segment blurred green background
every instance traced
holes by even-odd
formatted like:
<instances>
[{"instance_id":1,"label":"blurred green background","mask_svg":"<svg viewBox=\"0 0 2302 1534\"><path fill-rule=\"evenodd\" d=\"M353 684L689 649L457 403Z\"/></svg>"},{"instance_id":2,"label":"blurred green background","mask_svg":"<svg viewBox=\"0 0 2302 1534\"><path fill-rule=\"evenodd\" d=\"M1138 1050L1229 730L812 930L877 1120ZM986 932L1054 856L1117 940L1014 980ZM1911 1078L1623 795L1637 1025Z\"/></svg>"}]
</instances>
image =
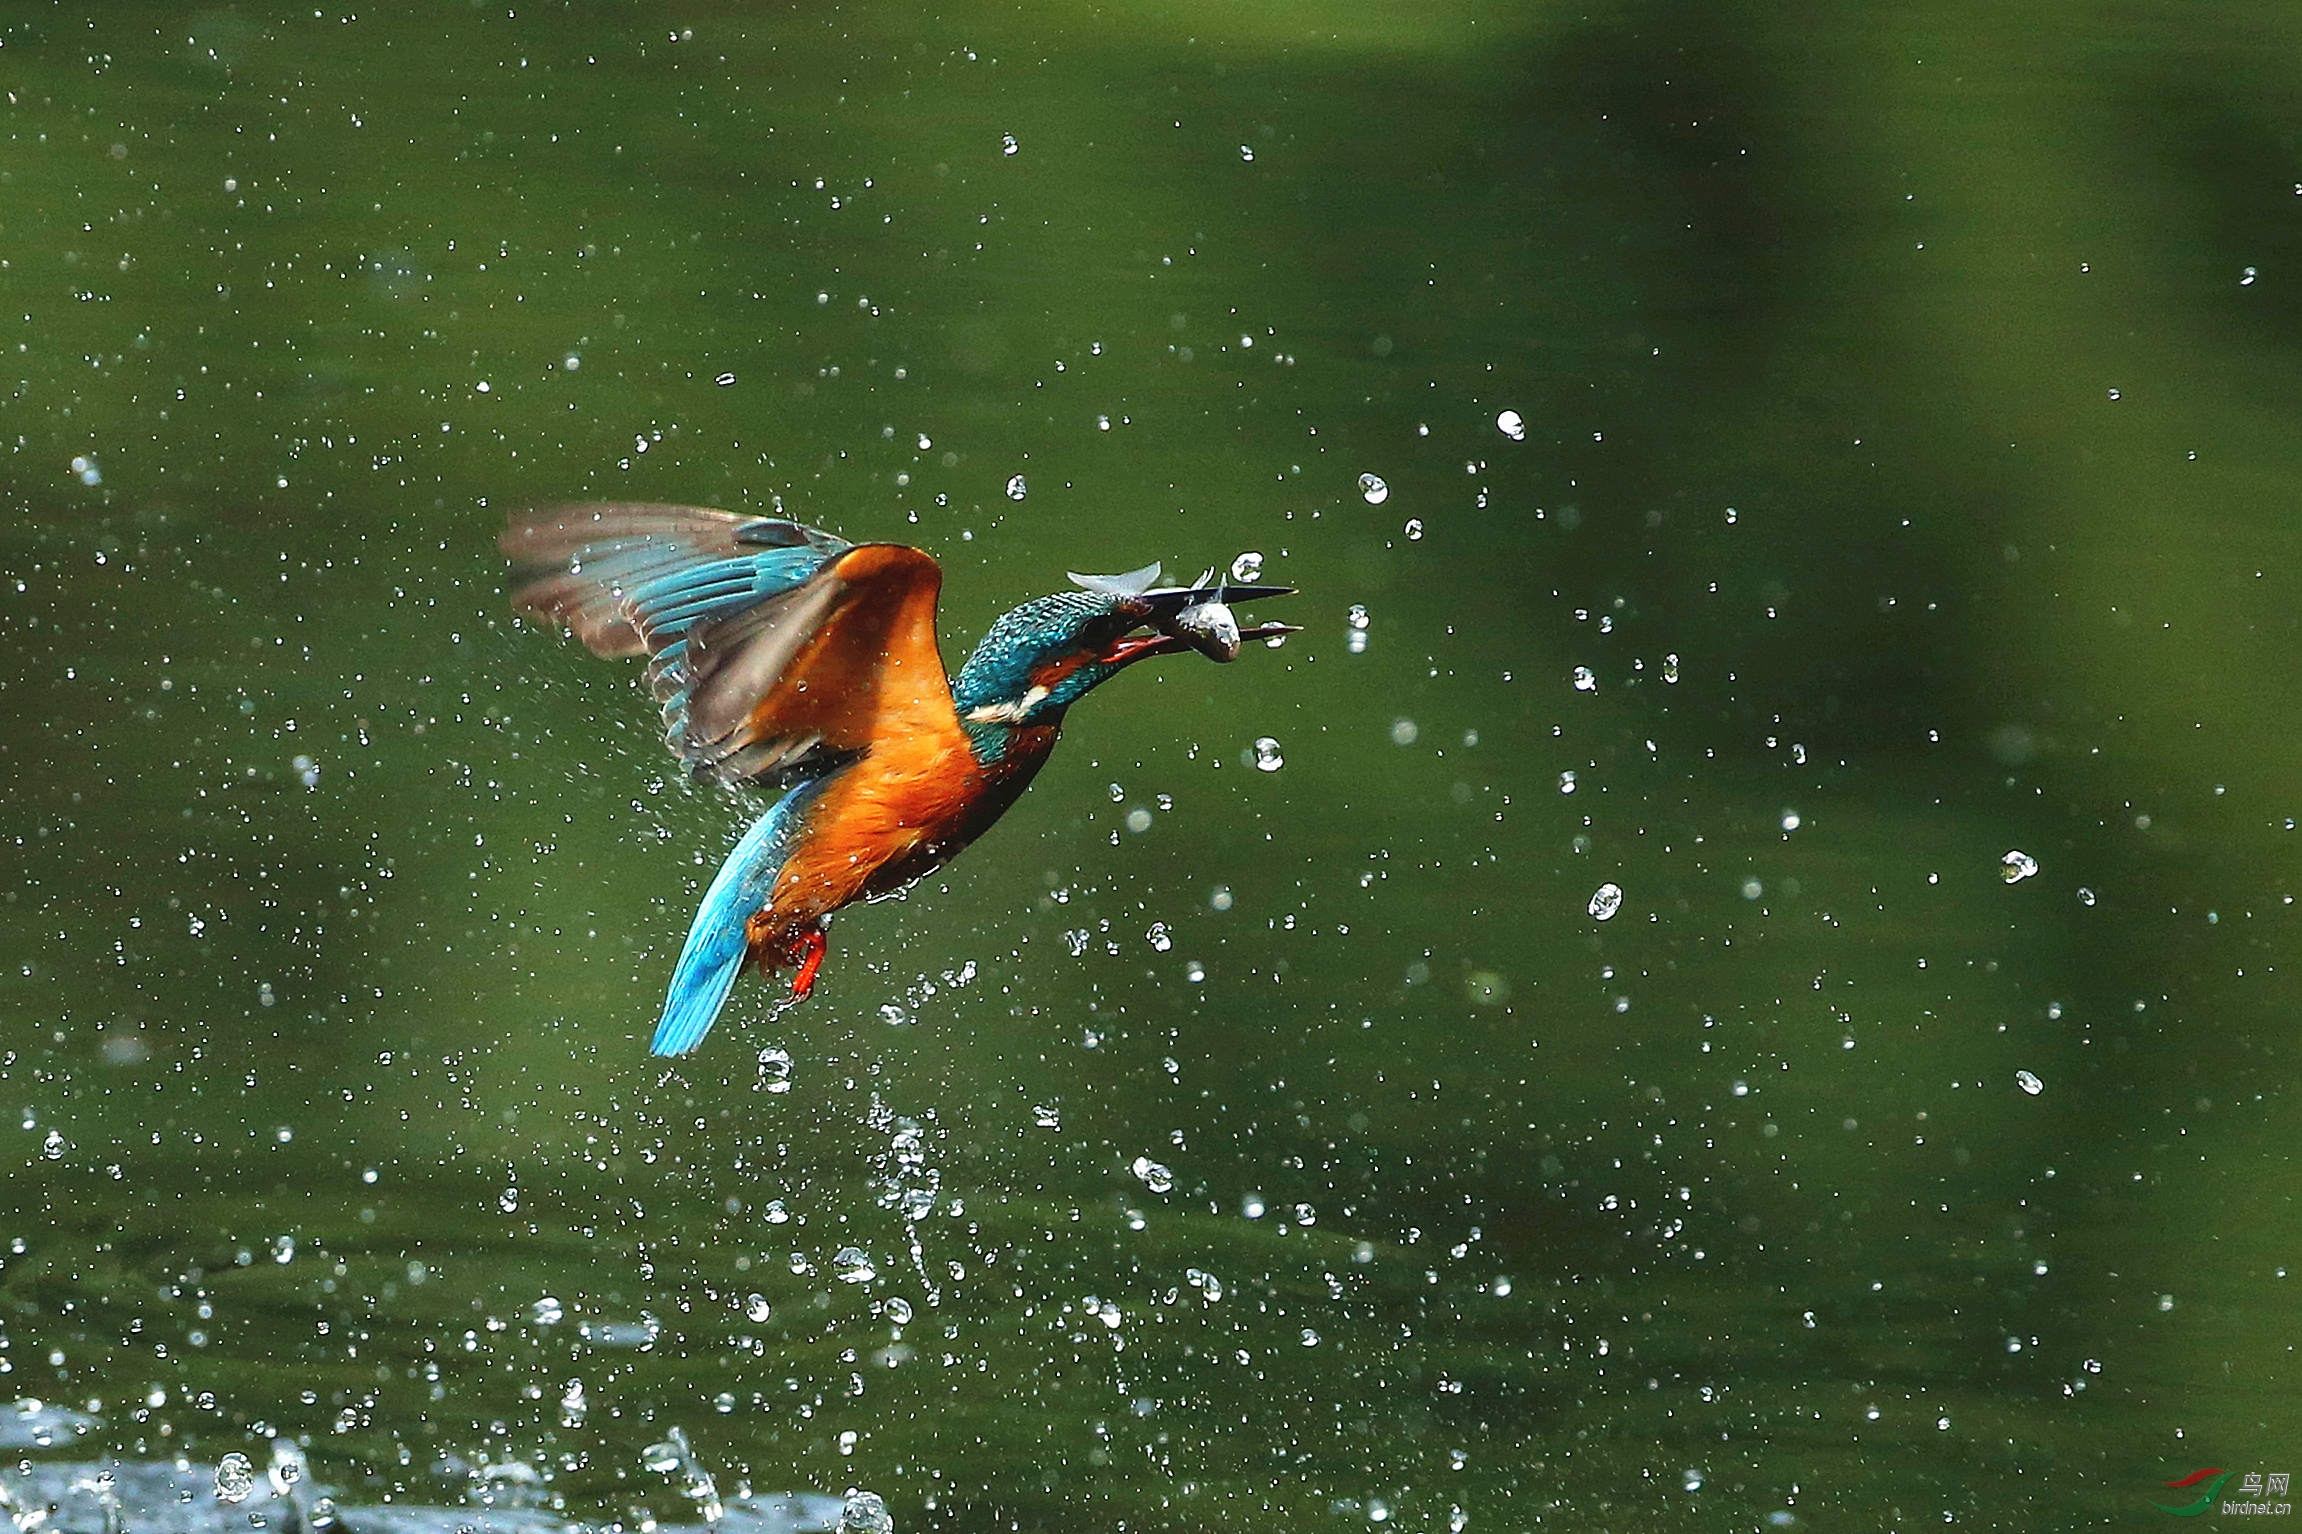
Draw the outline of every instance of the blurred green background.
<instances>
[{"instance_id":1,"label":"blurred green background","mask_svg":"<svg viewBox=\"0 0 2302 1534\"><path fill-rule=\"evenodd\" d=\"M86 1410L111 1453L206 1461L290 1433L346 1497L440 1503L479 1489L587 1521L695 1515L641 1451L681 1426L723 1490L879 1491L901 1530L2119 1528L2200 1464L2281 1473L2302 1459L2293 1049L2302 768L2294 488L2302 475L2302 10L2275 4L1826 5L842 4L53 5L0 5L0 1109L0 1393ZM1136 672L1079 708L1049 771L995 833L907 901L848 914L815 1001L780 1015L749 985L702 1055L666 1069L643 1046L694 898L752 805L679 782L633 674L510 620L492 539L507 507L590 496L706 502L921 544L945 562L948 649L1065 572L1262 557L1308 630L1279 653Z\"/></svg>"}]
</instances>

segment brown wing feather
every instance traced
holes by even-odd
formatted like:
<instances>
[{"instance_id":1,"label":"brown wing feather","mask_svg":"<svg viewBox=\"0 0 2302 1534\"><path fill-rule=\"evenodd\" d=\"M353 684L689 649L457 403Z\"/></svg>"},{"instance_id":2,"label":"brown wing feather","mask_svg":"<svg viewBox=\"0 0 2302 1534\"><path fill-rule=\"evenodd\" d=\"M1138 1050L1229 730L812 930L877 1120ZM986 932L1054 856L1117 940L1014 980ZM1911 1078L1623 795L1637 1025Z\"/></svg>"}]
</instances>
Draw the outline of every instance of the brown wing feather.
<instances>
[{"instance_id":1,"label":"brown wing feather","mask_svg":"<svg viewBox=\"0 0 2302 1534\"><path fill-rule=\"evenodd\" d=\"M513 566L513 601L521 610L568 627L596 654L651 656L647 681L663 708L667 744L695 773L725 782L783 783L850 758L900 730L930 746L963 743L933 628L940 569L923 551L893 544L856 545L800 524L696 507L625 503L548 508L516 517L501 538Z\"/></svg>"},{"instance_id":2,"label":"brown wing feather","mask_svg":"<svg viewBox=\"0 0 2302 1534\"><path fill-rule=\"evenodd\" d=\"M729 781L790 772L805 762L858 755L895 731L961 739L947 678L933 629L941 569L920 549L871 543L841 553L794 591L703 626L690 637L684 664L658 681L685 693L685 730L676 748L700 771Z\"/></svg>"}]
</instances>

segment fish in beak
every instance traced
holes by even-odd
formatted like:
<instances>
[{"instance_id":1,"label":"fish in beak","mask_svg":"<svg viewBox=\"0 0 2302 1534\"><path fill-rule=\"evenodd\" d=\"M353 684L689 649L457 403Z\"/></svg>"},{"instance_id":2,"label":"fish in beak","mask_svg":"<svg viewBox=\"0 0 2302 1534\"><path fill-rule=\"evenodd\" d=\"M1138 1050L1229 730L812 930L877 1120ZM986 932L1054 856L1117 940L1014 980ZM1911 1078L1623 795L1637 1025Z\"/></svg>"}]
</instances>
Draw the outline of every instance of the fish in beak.
<instances>
[{"instance_id":1,"label":"fish in beak","mask_svg":"<svg viewBox=\"0 0 2302 1534\"><path fill-rule=\"evenodd\" d=\"M1211 568L1192 586L1164 588L1155 585L1163 571L1157 563L1119 576L1071 575L1079 586L1123 598L1122 613L1136 619L1100 657L1107 664L1122 665L1154 655L1194 649L1220 663L1235 660L1247 642L1276 640L1300 631L1297 626L1274 622L1241 628L1233 605L1292 594L1295 588L1273 585L1215 584ZM1135 631L1149 627L1148 635Z\"/></svg>"},{"instance_id":2,"label":"fish in beak","mask_svg":"<svg viewBox=\"0 0 2302 1534\"><path fill-rule=\"evenodd\" d=\"M1281 623L1264 623L1243 627L1233 609L1238 605L1293 593L1293 588L1273 585L1203 585L1145 590L1136 599L1150 609L1139 622L1152 632L1122 637L1105 659L1120 663L1190 648L1218 662L1234 661L1249 642L1274 640L1299 631L1297 626Z\"/></svg>"}]
</instances>

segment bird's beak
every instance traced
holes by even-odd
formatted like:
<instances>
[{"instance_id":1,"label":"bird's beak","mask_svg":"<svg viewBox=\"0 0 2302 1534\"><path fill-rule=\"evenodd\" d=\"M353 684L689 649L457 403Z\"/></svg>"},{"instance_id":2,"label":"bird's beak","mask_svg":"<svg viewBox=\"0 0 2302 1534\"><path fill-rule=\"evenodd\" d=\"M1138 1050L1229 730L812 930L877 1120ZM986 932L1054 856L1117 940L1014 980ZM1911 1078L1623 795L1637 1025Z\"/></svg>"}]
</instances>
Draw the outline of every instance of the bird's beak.
<instances>
[{"instance_id":1,"label":"bird's beak","mask_svg":"<svg viewBox=\"0 0 2302 1534\"><path fill-rule=\"evenodd\" d=\"M1294 588L1272 585L1201 585L1192 587L1149 589L1135 599L1151 608L1142 623L1153 632L1122 637L1103 658L1109 663L1123 664L1153 655L1195 649L1220 662L1235 659L1246 642L1276 639L1299 631L1297 626L1276 622L1241 628L1232 609L1248 602L1293 594Z\"/></svg>"}]
</instances>

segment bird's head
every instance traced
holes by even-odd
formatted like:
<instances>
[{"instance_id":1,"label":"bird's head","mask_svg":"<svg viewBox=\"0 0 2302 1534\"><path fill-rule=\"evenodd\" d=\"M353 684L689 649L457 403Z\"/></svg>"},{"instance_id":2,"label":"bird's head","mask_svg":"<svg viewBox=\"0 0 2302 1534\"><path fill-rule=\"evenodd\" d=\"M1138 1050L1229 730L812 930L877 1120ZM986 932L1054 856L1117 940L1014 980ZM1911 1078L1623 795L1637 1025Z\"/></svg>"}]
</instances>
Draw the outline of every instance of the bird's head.
<instances>
[{"instance_id":1,"label":"bird's head","mask_svg":"<svg viewBox=\"0 0 2302 1534\"><path fill-rule=\"evenodd\" d=\"M1266 585L1212 585L1207 577L1191 587L1161 587L1158 564L1120 576L1071 576L1080 589L1037 598L1001 616L984 636L953 684L963 722L1016 727L1056 723L1067 706L1129 665L1152 656L1194 649L1222 662L1235 658L1245 644L1297 632L1294 626L1274 623L1241 628L1230 610L1233 605L1290 593L1292 588Z\"/></svg>"}]
</instances>

